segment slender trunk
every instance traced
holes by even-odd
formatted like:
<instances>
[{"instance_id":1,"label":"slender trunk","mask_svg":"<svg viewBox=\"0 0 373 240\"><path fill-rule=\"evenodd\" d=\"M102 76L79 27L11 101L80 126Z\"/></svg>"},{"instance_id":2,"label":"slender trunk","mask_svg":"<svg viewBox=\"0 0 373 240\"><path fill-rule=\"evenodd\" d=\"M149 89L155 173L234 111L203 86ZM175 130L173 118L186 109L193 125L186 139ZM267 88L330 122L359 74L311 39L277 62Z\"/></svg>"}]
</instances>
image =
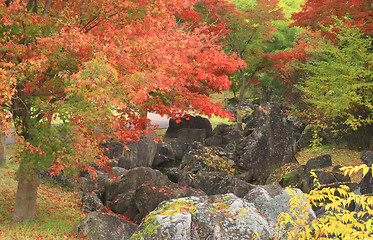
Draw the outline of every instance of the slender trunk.
<instances>
[{"instance_id":1,"label":"slender trunk","mask_svg":"<svg viewBox=\"0 0 373 240\"><path fill-rule=\"evenodd\" d=\"M236 121L237 119L236 128L238 130L242 130L242 105L245 94L245 92L247 84L246 75L245 77L244 72L241 68L239 71L241 76L242 82L237 102L237 112Z\"/></svg>"},{"instance_id":2,"label":"slender trunk","mask_svg":"<svg viewBox=\"0 0 373 240\"><path fill-rule=\"evenodd\" d=\"M6 143L5 141L6 139L4 134L0 134L0 166L6 165Z\"/></svg>"},{"instance_id":3,"label":"slender trunk","mask_svg":"<svg viewBox=\"0 0 373 240\"><path fill-rule=\"evenodd\" d=\"M18 175L18 186L15 200L14 211L13 215L12 220L18 222L28 220L32 221L35 217L36 201L38 188L40 183L38 177L37 171L33 170L27 169L27 174L25 169L20 168Z\"/></svg>"},{"instance_id":4,"label":"slender trunk","mask_svg":"<svg viewBox=\"0 0 373 240\"><path fill-rule=\"evenodd\" d=\"M257 70L254 70L248 79L247 78L245 75L245 73L241 68L239 71L241 76L242 82L238 98L237 107L237 117L236 129L238 130L242 130L242 105L245 98L245 91L248 84L248 80L254 77L255 74Z\"/></svg>"}]
</instances>

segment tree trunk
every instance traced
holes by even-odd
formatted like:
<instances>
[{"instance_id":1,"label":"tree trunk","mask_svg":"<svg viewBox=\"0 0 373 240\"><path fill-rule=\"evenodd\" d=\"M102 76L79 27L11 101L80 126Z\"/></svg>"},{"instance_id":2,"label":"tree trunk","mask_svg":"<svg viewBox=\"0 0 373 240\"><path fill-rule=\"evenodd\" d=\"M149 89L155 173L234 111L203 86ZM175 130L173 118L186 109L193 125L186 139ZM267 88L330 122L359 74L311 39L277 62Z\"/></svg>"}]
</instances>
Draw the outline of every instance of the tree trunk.
<instances>
[{"instance_id":1,"label":"tree trunk","mask_svg":"<svg viewBox=\"0 0 373 240\"><path fill-rule=\"evenodd\" d=\"M5 136L4 134L0 134L0 166L6 165L6 147Z\"/></svg>"},{"instance_id":2,"label":"tree trunk","mask_svg":"<svg viewBox=\"0 0 373 240\"><path fill-rule=\"evenodd\" d=\"M242 130L242 105L244 100L246 87L249 83L248 81L253 78L257 70L254 70L251 74L247 80L247 77L245 76L245 72L241 69L239 71L242 79L242 83L239 94L238 98L237 107L237 118L236 129L238 130Z\"/></svg>"},{"instance_id":3,"label":"tree trunk","mask_svg":"<svg viewBox=\"0 0 373 240\"><path fill-rule=\"evenodd\" d=\"M244 97L247 84L246 75L245 77L244 72L241 68L239 71L242 79L242 83L239 94L237 102L237 108L236 121L237 119L236 128L238 130L242 130L242 105Z\"/></svg>"},{"instance_id":4,"label":"tree trunk","mask_svg":"<svg viewBox=\"0 0 373 240\"><path fill-rule=\"evenodd\" d=\"M18 177L19 175L18 185L15 202L13 215L12 220L17 222L21 222L26 220L30 220L30 221L34 220L35 214L37 194L38 188L40 183L38 177L37 170L32 170L27 172L27 175L23 174L20 166Z\"/></svg>"}]
</instances>

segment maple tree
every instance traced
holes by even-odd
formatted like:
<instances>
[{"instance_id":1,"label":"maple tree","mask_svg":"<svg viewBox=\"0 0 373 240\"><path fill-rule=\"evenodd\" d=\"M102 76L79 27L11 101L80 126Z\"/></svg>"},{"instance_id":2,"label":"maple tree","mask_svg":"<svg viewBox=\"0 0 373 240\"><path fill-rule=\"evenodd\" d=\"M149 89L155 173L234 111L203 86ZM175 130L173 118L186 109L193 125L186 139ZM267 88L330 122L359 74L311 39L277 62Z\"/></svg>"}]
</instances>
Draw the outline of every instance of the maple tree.
<instances>
[{"instance_id":1,"label":"maple tree","mask_svg":"<svg viewBox=\"0 0 373 240\"><path fill-rule=\"evenodd\" d=\"M313 31L317 31L321 30L324 34L329 34L329 38L335 36L335 34L323 29L323 27L335 26L337 24L352 27L350 26L358 27L361 31L369 34L373 32L373 23L372 19L373 11L373 7L370 1L362 0L349 0L345 1L335 0L322 1L314 0L308 0L302 7L302 11L292 14L292 19L296 20L290 26L297 26L306 27ZM335 28L336 31L338 28Z\"/></svg>"},{"instance_id":2,"label":"maple tree","mask_svg":"<svg viewBox=\"0 0 373 240\"><path fill-rule=\"evenodd\" d=\"M230 32L227 36L221 39L225 51L231 54L236 54L240 59L244 60L246 64L241 66L235 73L231 74L232 83L231 88L234 92L239 92L237 108L237 128L242 128L242 122L240 113L245 91L250 84L257 84L257 80L256 75L261 68L266 65L268 59L264 53L265 41L272 39L272 33L276 31L272 21L284 19L282 10L278 5L278 0L274 0L266 1L262 0L254 1L243 1L207 0L197 5L196 9L200 14L200 18L205 19L209 23L214 23L214 26L208 29L216 34L225 33L222 29L226 31L224 27Z\"/></svg>"},{"instance_id":3,"label":"maple tree","mask_svg":"<svg viewBox=\"0 0 373 240\"><path fill-rule=\"evenodd\" d=\"M220 105L211 103L209 94L228 89L230 84L227 74L233 71L244 64L234 55L226 55L218 41L223 35L216 36L211 29L212 25L200 23L193 29L179 21L181 15L187 19L195 15L193 7L197 0L150 0L123 1L103 0L91 1L87 0L69 1L7 0L0 8L0 33L2 37L0 44L0 106L1 132L7 132L13 123L17 136L19 167L17 174L18 184L13 216L13 221L21 221L34 218L38 186L38 170L47 169L56 174L63 171L67 174L69 169L80 169L85 166L90 171L90 163L106 164L99 144L111 138L125 143L139 139L140 134L151 131L150 122L144 114L149 111L176 118L181 117L186 111L209 115L228 116L228 112L220 109Z\"/></svg>"}]
</instances>

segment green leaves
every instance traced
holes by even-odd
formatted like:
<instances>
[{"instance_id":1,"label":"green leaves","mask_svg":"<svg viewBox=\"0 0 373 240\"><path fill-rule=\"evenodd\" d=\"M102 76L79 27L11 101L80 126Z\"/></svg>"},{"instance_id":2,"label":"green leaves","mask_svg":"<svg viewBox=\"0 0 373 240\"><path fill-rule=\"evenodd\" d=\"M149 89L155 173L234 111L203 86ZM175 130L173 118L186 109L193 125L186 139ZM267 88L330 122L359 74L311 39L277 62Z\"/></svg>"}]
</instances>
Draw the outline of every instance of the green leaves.
<instances>
[{"instance_id":1,"label":"green leaves","mask_svg":"<svg viewBox=\"0 0 373 240\"><path fill-rule=\"evenodd\" d=\"M339 119L343 125L351 129L355 130L359 127L373 123L373 110L372 106L373 100L373 85L372 64L373 56L371 48L371 38L360 33L358 29L344 27L339 29L339 34L334 43L329 40L319 41L316 48L310 52L315 57L303 65L302 69L306 71L307 75L304 79L304 85L299 88L306 94L306 101L320 111L326 119L332 120Z\"/></svg>"}]
</instances>

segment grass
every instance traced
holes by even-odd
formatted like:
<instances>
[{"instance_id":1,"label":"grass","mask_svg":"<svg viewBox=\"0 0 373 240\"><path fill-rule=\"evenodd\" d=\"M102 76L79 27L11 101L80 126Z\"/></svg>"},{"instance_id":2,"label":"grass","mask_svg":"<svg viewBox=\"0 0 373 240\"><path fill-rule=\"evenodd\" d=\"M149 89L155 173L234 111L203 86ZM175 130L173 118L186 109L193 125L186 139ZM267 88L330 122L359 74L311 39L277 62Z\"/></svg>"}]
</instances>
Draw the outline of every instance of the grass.
<instances>
[{"instance_id":1,"label":"grass","mask_svg":"<svg viewBox=\"0 0 373 240\"><path fill-rule=\"evenodd\" d=\"M297 153L296 157L300 164L306 164L307 161L312 158L326 154L331 155L332 159L332 165L351 166L356 166L361 164L360 159L362 152L354 150L350 150L344 147L331 145L327 145L325 146L315 147L301 151ZM352 182L361 182L362 176L359 172L351 177Z\"/></svg>"},{"instance_id":2,"label":"grass","mask_svg":"<svg viewBox=\"0 0 373 240\"><path fill-rule=\"evenodd\" d=\"M9 158L12 152L10 148L8 156L8 164L0 167L0 190L1 194L0 211L0 239L69 239L81 239L85 236L80 236L74 233L74 227L79 222L87 215L80 210L81 203L77 193L67 191L57 186L53 186L46 184L41 184L39 189L37 203L35 220L33 222L15 223L10 220L13 212L13 206L15 199L15 195L17 187L17 182L15 179L17 164Z\"/></svg>"}]
</instances>

